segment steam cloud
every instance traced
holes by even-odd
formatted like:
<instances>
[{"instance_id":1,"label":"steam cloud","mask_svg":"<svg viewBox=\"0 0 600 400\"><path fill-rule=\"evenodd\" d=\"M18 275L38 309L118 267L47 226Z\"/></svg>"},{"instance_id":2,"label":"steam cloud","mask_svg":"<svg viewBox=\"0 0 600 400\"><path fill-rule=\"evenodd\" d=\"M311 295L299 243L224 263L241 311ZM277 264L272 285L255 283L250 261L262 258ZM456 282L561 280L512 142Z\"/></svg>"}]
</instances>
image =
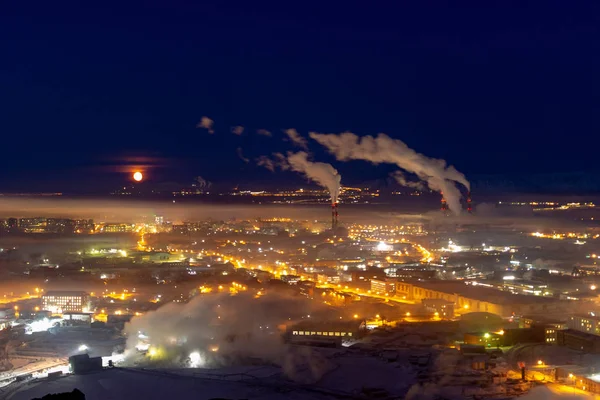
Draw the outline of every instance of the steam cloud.
<instances>
[{"instance_id":1,"label":"steam cloud","mask_svg":"<svg viewBox=\"0 0 600 400\"><path fill-rule=\"evenodd\" d=\"M306 150L308 150L308 143L306 139L299 134L296 130L296 129L291 128L283 131L288 137L291 142L295 145Z\"/></svg>"},{"instance_id":2,"label":"steam cloud","mask_svg":"<svg viewBox=\"0 0 600 400\"><path fill-rule=\"evenodd\" d=\"M240 125L236 126L231 127L231 132L234 134L239 136L240 134L241 136L244 131L244 127Z\"/></svg>"},{"instance_id":3,"label":"steam cloud","mask_svg":"<svg viewBox=\"0 0 600 400\"><path fill-rule=\"evenodd\" d=\"M266 156L261 156L256 159L257 163L257 165L262 166L269 170L269 171L274 172L276 166L274 161L268 157Z\"/></svg>"},{"instance_id":4,"label":"steam cloud","mask_svg":"<svg viewBox=\"0 0 600 400\"><path fill-rule=\"evenodd\" d=\"M311 132L309 136L328 149L339 161L358 160L370 161L375 164L385 163L394 164L406 171L413 173L428 185L430 189L442 192L451 211L459 215L462 209L460 200L462 195L454 183L460 183L470 190L470 185L465 176L443 160L430 158L409 148L404 142L390 137L384 134L380 134L376 137L370 136L361 137L349 132L338 134L324 134Z\"/></svg>"},{"instance_id":5,"label":"steam cloud","mask_svg":"<svg viewBox=\"0 0 600 400\"><path fill-rule=\"evenodd\" d=\"M396 171L390 174L390 176L394 178L396 182L402 186L407 187L414 188L418 190L423 190L425 187L422 182L419 182L409 181L406 177L402 171Z\"/></svg>"},{"instance_id":6,"label":"steam cloud","mask_svg":"<svg viewBox=\"0 0 600 400\"><path fill-rule=\"evenodd\" d=\"M256 159L257 165L262 166L273 172L278 168L284 171L290 169L290 165L288 163L286 156L281 153L273 153L273 159L266 156L261 156Z\"/></svg>"},{"instance_id":7,"label":"steam cloud","mask_svg":"<svg viewBox=\"0 0 600 400\"><path fill-rule=\"evenodd\" d=\"M329 164L320 162L313 162L308 160L308 154L302 151L297 153L289 153L287 158L290 168L295 171L305 174L310 179L329 190L333 204L338 201L341 185L341 176L335 168Z\"/></svg>"},{"instance_id":8,"label":"steam cloud","mask_svg":"<svg viewBox=\"0 0 600 400\"><path fill-rule=\"evenodd\" d=\"M201 120L200 121L196 126L198 128L203 128L207 130L209 134L214 134L213 125L214 127L214 121L210 118L206 116L202 116Z\"/></svg>"},{"instance_id":9,"label":"steam cloud","mask_svg":"<svg viewBox=\"0 0 600 400\"><path fill-rule=\"evenodd\" d=\"M243 151L241 147L238 147L236 150L236 152L239 158L246 163L248 163L251 161L243 155Z\"/></svg>"},{"instance_id":10,"label":"steam cloud","mask_svg":"<svg viewBox=\"0 0 600 400\"><path fill-rule=\"evenodd\" d=\"M196 182L198 183L198 187L201 189L207 189L211 187L212 186L212 182L208 181L201 176L197 176L199 177L196 177Z\"/></svg>"},{"instance_id":11,"label":"steam cloud","mask_svg":"<svg viewBox=\"0 0 600 400\"><path fill-rule=\"evenodd\" d=\"M265 129L259 129L256 131L258 135L266 136L271 137L272 135L273 134L269 131Z\"/></svg>"},{"instance_id":12,"label":"steam cloud","mask_svg":"<svg viewBox=\"0 0 600 400\"><path fill-rule=\"evenodd\" d=\"M259 298L245 292L235 296L223 295L199 296L186 303L168 303L157 310L134 318L124 326L127 334L126 362L130 364L142 364L151 363L167 366L179 366L190 353L195 352L201 355L201 361L198 366L218 366L257 358L280 365L288 377L294 379L308 366L313 380L319 378L325 372L323 362L315 356L294 352L284 343L280 330L283 324L297 319L301 316L318 311L312 303L301 297L289 297L272 294L267 294ZM147 344L152 348L160 350L160 354L153 361L142 357L135 351L139 342L142 333Z\"/></svg>"}]
</instances>

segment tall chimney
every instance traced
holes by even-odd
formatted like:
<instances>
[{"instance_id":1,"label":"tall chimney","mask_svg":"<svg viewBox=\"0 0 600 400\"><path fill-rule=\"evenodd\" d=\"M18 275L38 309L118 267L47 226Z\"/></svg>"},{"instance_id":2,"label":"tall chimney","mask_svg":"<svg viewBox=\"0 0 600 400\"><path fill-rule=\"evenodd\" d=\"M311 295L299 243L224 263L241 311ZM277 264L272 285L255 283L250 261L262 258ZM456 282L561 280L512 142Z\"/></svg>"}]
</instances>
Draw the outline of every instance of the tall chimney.
<instances>
[{"instance_id":1,"label":"tall chimney","mask_svg":"<svg viewBox=\"0 0 600 400\"><path fill-rule=\"evenodd\" d=\"M471 193L470 190L467 194L467 209L468 213L472 213L472 206Z\"/></svg>"},{"instance_id":2,"label":"tall chimney","mask_svg":"<svg viewBox=\"0 0 600 400\"><path fill-rule=\"evenodd\" d=\"M335 229L337 229L338 225L338 202L335 202Z\"/></svg>"},{"instance_id":3,"label":"tall chimney","mask_svg":"<svg viewBox=\"0 0 600 400\"><path fill-rule=\"evenodd\" d=\"M448 211L448 206L445 198L443 194L443 192L441 192L442 197L441 200L441 211L445 212Z\"/></svg>"},{"instance_id":4,"label":"tall chimney","mask_svg":"<svg viewBox=\"0 0 600 400\"><path fill-rule=\"evenodd\" d=\"M331 206L332 213L331 220L331 227L332 231L334 231L336 227L336 219L337 221L336 214L336 203L332 203Z\"/></svg>"}]
</instances>

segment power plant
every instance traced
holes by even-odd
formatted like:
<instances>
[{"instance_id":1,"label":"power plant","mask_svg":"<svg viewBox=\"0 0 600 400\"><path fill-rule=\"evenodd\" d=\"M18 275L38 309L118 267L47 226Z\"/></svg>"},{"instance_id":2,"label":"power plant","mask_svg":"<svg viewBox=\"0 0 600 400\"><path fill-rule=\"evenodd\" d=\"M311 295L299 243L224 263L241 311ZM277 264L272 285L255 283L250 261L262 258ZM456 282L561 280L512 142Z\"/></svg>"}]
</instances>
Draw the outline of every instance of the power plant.
<instances>
[{"instance_id":1,"label":"power plant","mask_svg":"<svg viewBox=\"0 0 600 400\"><path fill-rule=\"evenodd\" d=\"M441 204L440 209L443 213L447 213L449 210L447 202L445 197L444 196L443 192L440 192L441 196ZM472 202L471 193L469 190L466 195L466 203L467 211L470 215L472 212Z\"/></svg>"}]
</instances>

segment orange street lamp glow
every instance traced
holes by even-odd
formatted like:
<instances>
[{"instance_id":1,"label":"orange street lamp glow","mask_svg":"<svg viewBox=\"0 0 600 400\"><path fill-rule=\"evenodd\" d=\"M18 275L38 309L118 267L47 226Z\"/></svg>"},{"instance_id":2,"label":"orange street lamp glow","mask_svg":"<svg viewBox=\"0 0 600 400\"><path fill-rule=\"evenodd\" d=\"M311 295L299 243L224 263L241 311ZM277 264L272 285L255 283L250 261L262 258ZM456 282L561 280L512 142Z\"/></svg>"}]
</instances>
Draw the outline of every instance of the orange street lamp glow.
<instances>
[{"instance_id":1,"label":"orange street lamp glow","mask_svg":"<svg viewBox=\"0 0 600 400\"><path fill-rule=\"evenodd\" d=\"M139 171L135 171L133 175L133 179L138 182L142 181L143 177L143 174Z\"/></svg>"}]
</instances>

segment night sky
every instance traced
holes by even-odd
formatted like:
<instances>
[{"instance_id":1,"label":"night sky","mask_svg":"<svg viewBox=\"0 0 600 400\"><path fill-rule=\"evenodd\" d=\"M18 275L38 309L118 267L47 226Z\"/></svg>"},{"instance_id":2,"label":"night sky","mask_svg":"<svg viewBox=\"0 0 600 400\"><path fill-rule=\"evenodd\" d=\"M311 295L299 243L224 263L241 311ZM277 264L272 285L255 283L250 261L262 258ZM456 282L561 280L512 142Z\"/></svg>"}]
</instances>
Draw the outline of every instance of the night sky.
<instances>
[{"instance_id":1,"label":"night sky","mask_svg":"<svg viewBox=\"0 0 600 400\"><path fill-rule=\"evenodd\" d=\"M260 2L172 1L148 4L126 1L111 9L102 2L82 2L86 8L66 6L64 2L4 2L0 15L0 130L1 134L0 191L35 190L82 191L119 186L128 178L117 165L151 160L150 176L153 180L187 182L199 174L216 183L304 180L290 173L273 174L237 157L238 146L249 159L290 148L280 129L295 127L300 133L353 131L358 134L388 133L428 156L443 158L467 175L598 171L600 91L600 9L594 1L476 2L464 7L434 1L398 2L379 8L364 2L329 3L281 2L261 7ZM339 163L312 142L316 160L335 163L348 183L384 177L389 170L359 162ZM214 136L195 126L205 114L215 121ZM233 135L229 129L236 124L246 127L243 136ZM274 132L271 138L255 134L257 128Z\"/></svg>"}]
</instances>

